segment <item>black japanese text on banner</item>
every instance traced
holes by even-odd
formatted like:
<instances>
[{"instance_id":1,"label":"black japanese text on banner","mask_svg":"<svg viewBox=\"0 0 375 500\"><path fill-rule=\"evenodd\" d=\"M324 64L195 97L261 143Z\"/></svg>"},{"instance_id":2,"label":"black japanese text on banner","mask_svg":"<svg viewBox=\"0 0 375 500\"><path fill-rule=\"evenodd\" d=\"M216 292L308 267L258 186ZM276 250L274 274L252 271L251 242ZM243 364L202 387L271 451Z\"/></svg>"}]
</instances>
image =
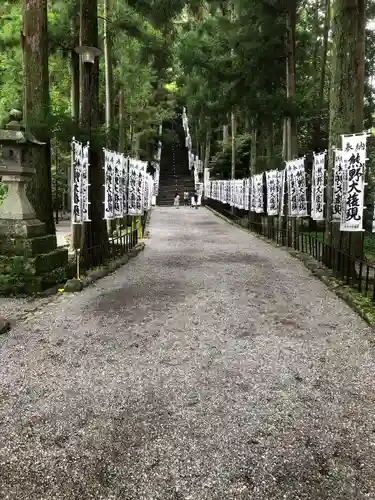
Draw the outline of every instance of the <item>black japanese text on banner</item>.
<instances>
[{"instance_id":1,"label":"black japanese text on banner","mask_svg":"<svg viewBox=\"0 0 375 500\"><path fill-rule=\"evenodd\" d=\"M325 164L326 152L314 154L312 173L311 205L311 219L318 221L324 219L324 198L325 168Z\"/></svg>"},{"instance_id":2,"label":"black japanese text on banner","mask_svg":"<svg viewBox=\"0 0 375 500\"><path fill-rule=\"evenodd\" d=\"M342 135L342 159L345 166L343 170L343 186L340 231L346 231L355 232L363 230L364 189L365 164L366 160L366 147L367 133L351 136Z\"/></svg>"},{"instance_id":3,"label":"black japanese text on banner","mask_svg":"<svg viewBox=\"0 0 375 500\"><path fill-rule=\"evenodd\" d=\"M340 222L341 220L342 197L343 183L343 171L345 167L342 154L342 150L335 149L334 158L333 186L333 190L332 209L332 220Z\"/></svg>"},{"instance_id":4,"label":"black japanese text on banner","mask_svg":"<svg viewBox=\"0 0 375 500\"><path fill-rule=\"evenodd\" d=\"M279 174L277 170L266 171L267 202L267 215L273 216L278 215L278 204L279 188L278 186Z\"/></svg>"},{"instance_id":5,"label":"black japanese text on banner","mask_svg":"<svg viewBox=\"0 0 375 500\"><path fill-rule=\"evenodd\" d=\"M71 187L72 193L71 195L72 203L71 215L73 224L80 224L90 221L89 212L89 143L84 147L81 142L77 141L73 137L71 146L72 162L72 183Z\"/></svg>"}]
</instances>

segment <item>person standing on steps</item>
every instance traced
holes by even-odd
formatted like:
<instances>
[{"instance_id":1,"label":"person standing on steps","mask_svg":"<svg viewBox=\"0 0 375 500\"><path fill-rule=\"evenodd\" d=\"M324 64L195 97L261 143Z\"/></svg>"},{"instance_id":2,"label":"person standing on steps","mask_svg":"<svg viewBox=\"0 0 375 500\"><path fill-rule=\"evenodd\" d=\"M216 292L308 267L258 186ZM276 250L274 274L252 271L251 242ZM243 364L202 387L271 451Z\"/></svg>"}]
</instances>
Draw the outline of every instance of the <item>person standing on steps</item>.
<instances>
[{"instance_id":1,"label":"person standing on steps","mask_svg":"<svg viewBox=\"0 0 375 500\"><path fill-rule=\"evenodd\" d=\"M186 191L184 193L184 205L187 206L188 206L189 202L189 193L190 192Z\"/></svg>"},{"instance_id":2,"label":"person standing on steps","mask_svg":"<svg viewBox=\"0 0 375 500\"><path fill-rule=\"evenodd\" d=\"M180 200L180 196L178 192L176 192L174 199L174 205L178 210L179 208Z\"/></svg>"}]
</instances>

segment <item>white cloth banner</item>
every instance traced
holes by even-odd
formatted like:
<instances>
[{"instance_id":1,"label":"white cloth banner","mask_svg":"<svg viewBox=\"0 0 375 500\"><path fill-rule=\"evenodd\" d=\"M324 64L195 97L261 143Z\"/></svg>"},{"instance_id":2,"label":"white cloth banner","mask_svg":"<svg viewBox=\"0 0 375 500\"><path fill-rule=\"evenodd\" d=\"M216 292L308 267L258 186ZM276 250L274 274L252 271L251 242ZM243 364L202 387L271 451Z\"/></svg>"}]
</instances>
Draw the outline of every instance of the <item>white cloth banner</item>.
<instances>
[{"instance_id":1,"label":"white cloth banner","mask_svg":"<svg viewBox=\"0 0 375 500\"><path fill-rule=\"evenodd\" d=\"M311 218L317 221L324 220L324 192L325 170L325 164L326 152L316 154L314 153L312 172L311 199Z\"/></svg>"},{"instance_id":2,"label":"white cloth banner","mask_svg":"<svg viewBox=\"0 0 375 500\"><path fill-rule=\"evenodd\" d=\"M256 210L256 199L255 180L255 176L252 176L250 179L251 186L250 187L250 210L251 212L255 212Z\"/></svg>"},{"instance_id":3,"label":"white cloth banner","mask_svg":"<svg viewBox=\"0 0 375 500\"><path fill-rule=\"evenodd\" d=\"M111 220L115 218L115 206L114 201L115 191L114 187L115 183L114 176L115 178L115 152L104 149L104 214L104 219Z\"/></svg>"},{"instance_id":4,"label":"white cloth banner","mask_svg":"<svg viewBox=\"0 0 375 500\"><path fill-rule=\"evenodd\" d=\"M234 207L235 203L235 180L233 179L227 182L229 182L229 205Z\"/></svg>"},{"instance_id":5,"label":"white cloth banner","mask_svg":"<svg viewBox=\"0 0 375 500\"><path fill-rule=\"evenodd\" d=\"M119 172L119 217L124 217L127 213L127 201L128 179L128 159L122 154L118 153L116 161L116 165L118 166Z\"/></svg>"},{"instance_id":6,"label":"white cloth banner","mask_svg":"<svg viewBox=\"0 0 375 500\"><path fill-rule=\"evenodd\" d=\"M142 215L144 210L144 190L145 176L147 167L147 163L138 160L130 159L129 162L129 180L128 203L128 214L133 216L138 215Z\"/></svg>"},{"instance_id":7,"label":"white cloth banner","mask_svg":"<svg viewBox=\"0 0 375 500\"><path fill-rule=\"evenodd\" d=\"M114 180L113 189L113 193L114 197L113 201L114 209L114 216L117 218L123 217L124 214L123 205L122 176L124 174L123 169L122 154L118 153L114 153L114 171L113 182Z\"/></svg>"},{"instance_id":8,"label":"white cloth banner","mask_svg":"<svg viewBox=\"0 0 375 500\"><path fill-rule=\"evenodd\" d=\"M243 209L244 204L243 199L243 180L234 180L234 206L239 209Z\"/></svg>"},{"instance_id":9,"label":"white cloth banner","mask_svg":"<svg viewBox=\"0 0 375 500\"><path fill-rule=\"evenodd\" d=\"M204 171L204 196L205 198L209 198L210 197L209 195L210 177L210 170L207 168L205 168Z\"/></svg>"},{"instance_id":10,"label":"white cloth banner","mask_svg":"<svg viewBox=\"0 0 375 500\"><path fill-rule=\"evenodd\" d=\"M279 200L278 212L280 216L283 216L284 214L285 191L285 185L286 169L282 169L284 170L279 171L278 179L279 195Z\"/></svg>"},{"instance_id":11,"label":"white cloth banner","mask_svg":"<svg viewBox=\"0 0 375 500\"><path fill-rule=\"evenodd\" d=\"M153 194L155 197L159 194L159 190L160 172L160 165L158 165L158 169L157 167L154 173L154 183Z\"/></svg>"},{"instance_id":12,"label":"white cloth banner","mask_svg":"<svg viewBox=\"0 0 375 500\"><path fill-rule=\"evenodd\" d=\"M343 180L343 171L345 166L343 162L342 151L343 150L335 149L334 166L333 189L332 215L332 221L341 221L342 196Z\"/></svg>"},{"instance_id":13,"label":"white cloth banner","mask_svg":"<svg viewBox=\"0 0 375 500\"><path fill-rule=\"evenodd\" d=\"M367 133L353 136L342 136L342 160L345 166L343 170L342 211L341 212L340 231L347 231L354 232L363 231L364 190L365 184L364 180L365 174L366 150Z\"/></svg>"},{"instance_id":14,"label":"white cloth banner","mask_svg":"<svg viewBox=\"0 0 375 500\"><path fill-rule=\"evenodd\" d=\"M269 171L266 171L266 176L267 210L267 215L272 216L278 215L278 199L279 193L278 182L279 174L277 170L273 170Z\"/></svg>"},{"instance_id":15,"label":"white cloth banner","mask_svg":"<svg viewBox=\"0 0 375 500\"><path fill-rule=\"evenodd\" d=\"M81 142L77 141L73 138L72 140L71 147L72 176L71 195L72 205L71 210L72 224L80 224L90 221L89 214L89 143L84 147Z\"/></svg>"},{"instance_id":16,"label":"white cloth banner","mask_svg":"<svg viewBox=\"0 0 375 500\"><path fill-rule=\"evenodd\" d=\"M307 216L307 206L306 185L304 159L303 157L298 159L286 162L288 194L289 210L288 215L292 217L302 217Z\"/></svg>"},{"instance_id":17,"label":"white cloth banner","mask_svg":"<svg viewBox=\"0 0 375 500\"><path fill-rule=\"evenodd\" d=\"M244 210L249 211L250 207L250 179L248 178L246 179L244 179Z\"/></svg>"},{"instance_id":18,"label":"white cloth banner","mask_svg":"<svg viewBox=\"0 0 375 500\"><path fill-rule=\"evenodd\" d=\"M145 209L147 211L151 209L152 204L152 200L154 188L154 181L151 175L147 173L146 175L145 184L144 205L144 211Z\"/></svg>"},{"instance_id":19,"label":"white cloth banner","mask_svg":"<svg viewBox=\"0 0 375 500\"><path fill-rule=\"evenodd\" d=\"M264 206L263 185L263 172L262 174L258 174L253 176L254 180L254 184L255 204L255 212L259 214L264 213Z\"/></svg>"}]
</instances>

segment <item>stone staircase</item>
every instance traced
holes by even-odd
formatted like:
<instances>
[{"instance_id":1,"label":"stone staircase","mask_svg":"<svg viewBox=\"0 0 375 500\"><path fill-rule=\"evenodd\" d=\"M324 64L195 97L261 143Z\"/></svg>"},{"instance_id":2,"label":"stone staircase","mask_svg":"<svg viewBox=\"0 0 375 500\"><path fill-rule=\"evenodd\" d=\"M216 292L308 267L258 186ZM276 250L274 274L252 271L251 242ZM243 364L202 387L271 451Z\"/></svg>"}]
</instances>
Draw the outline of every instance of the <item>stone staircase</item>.
<instances>
[{"instance_id":1,"label":"stone staircase","mask_svg":"<svg viewBox=\"0 0 375 500\"><path fill-rule=\"evenodd\" d=\"M192 173L188 167L188 151L185 145L185 137L181 118L176 118L170 125L178 135L180 141L176 144L163 144L161 156L159 187L159 194L157 198L157 205L164 206L173 205L174 197L177 191L180 195L180 204L183 205L183 194L185 190L190 192L194 190L194 179Z\"/></svg>"}]
</instances>

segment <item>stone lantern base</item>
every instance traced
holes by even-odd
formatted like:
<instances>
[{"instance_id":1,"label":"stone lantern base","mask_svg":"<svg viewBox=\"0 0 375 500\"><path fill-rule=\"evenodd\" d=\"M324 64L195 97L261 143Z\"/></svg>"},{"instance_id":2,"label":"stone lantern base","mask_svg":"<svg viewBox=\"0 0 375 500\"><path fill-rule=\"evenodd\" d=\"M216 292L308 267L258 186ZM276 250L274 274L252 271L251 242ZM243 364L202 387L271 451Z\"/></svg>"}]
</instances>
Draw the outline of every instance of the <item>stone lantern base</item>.
<instances>
[{"instance_id":1,"label":"stone lantern base","mask_svg":"<svg viewBox=\"0 0 375 500\"><path fill-rule=\"evenodd\" d=\"M66 281L68 270L68 249L57 247L56 235L46 235L45 224L36 219L22 220L0 219L0 292L5 293L24 293L31 294L41 292L54 285Z\"/></svg>"},{"instance_id":2,"label":"stone lantern base","mask_svg":"<svg viewBox=\"0 0 375 500\"><path fill-rule=\"evenodd\" d=\"M31 148L46 145L38 141L26 130L21 122L22 113L13 109L10 115L11 119L5 129L0 129L0 143L2 147L2 162L0 166L0 175L3 181L8 187L7 195L0 208L0 294L25 293L31 294L45 290L51 286L65 281L67 277L68 263L68 250L64 248L57 248L56 235L47 235L45 224L37 219L35 211L27 197L26 190L26 185L35 173L30 161Z\"/></svg>"}]
</instances>

